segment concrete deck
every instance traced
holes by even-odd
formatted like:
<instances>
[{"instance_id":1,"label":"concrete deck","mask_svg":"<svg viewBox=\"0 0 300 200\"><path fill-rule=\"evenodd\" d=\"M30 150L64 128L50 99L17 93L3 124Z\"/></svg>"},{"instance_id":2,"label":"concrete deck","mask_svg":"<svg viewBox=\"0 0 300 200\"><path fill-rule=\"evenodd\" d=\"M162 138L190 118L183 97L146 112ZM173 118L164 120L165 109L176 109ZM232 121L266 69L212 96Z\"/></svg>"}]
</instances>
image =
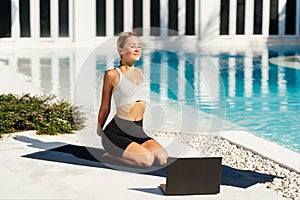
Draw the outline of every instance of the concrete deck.
<instances>
[{"instance_id":1,"label":"concrete deck","mask_svg":"<svg viewBox=\"0 0 300 200\"><path fill-rule=\"evenodd\" d=\"M70 154L57 158L60 162L42 159L32 159L27 156L30 155L68 144L83 146L100 147L100 139L94 134L88 141L84 139L86 136L81 134L52 136L39 136L31 132L24 132L4 136L0 141L0 186L1 190L0 195L0 199L124 199L128 198L133 199L226 199L284 199L272 191L267 189L261 184L254 185L245 189L231 186L221 185L221 192L216 195L174 196L165 196L158 187L160 184L165 182L165 178L160 176L148 175L133 173L101 167L95 167L95 162L85 160L81 158L77 158ZM26 92L30 92L34 94L40 92L35 88L31 88L26 79L21 78L18 73L5 69L0 66L0 94L10 92L20 94ZM170 156L197 156L197 152L193 151L177 141L161 138L156 138L165 146L166 146ZM75 159L74 163L63 162L66 159ZM171 148L170 143L175 144L176 148ZM184 126L179 129L185 131ZM172 127L171 122L168 127ZM186 119L184 115L182 119ZM180 151L176 151L179 147Z\"/></svg>"},{"instance_id":2,"label":"concrete deck","mask_svg":"<svg viewBox=\"0 0 300 200\"><path fill-rule=\"evenodd\" d=\"M226 199L284 199L272 191L267 189L261 184L257 184L245 189L231 186L221 185L221 192L216 195L201 195L165 196L158 186L165 182L165 178L160 176L142 174L104 168L95 166L94 162L75 157L71 154L57 159L61 161L52 161L40 159L33 159L26 156L39 152L45 152L43 155L47 154L45 151L56 147L70 144L82 146L81 139L79 134L70 135L48 136L39 136L32 132L23 132L5 136L0 142L0 164L1 168L0 173L1 180L0 185L1 190L0 199L124 199L128 198L137 200L146 199ZM197 153L192 150L187 148L181 157L188 156L197 156ZM163 138L157 138L164 146L168 148L170 142L175 142L169 139ZM168 149L171 156L177 155L171 149ZM77 160L72 165L68 161L69 159Z\"/></svg>"},{"instance_id":3,"label":"concrete deck","mask_svg":"<svg viewBox=\"0 0 300 200\"><path fill-rule=\"evenodd\" d=\"M269 59L270 62L276 65L281 66L297 69L300 69L300 56L277 56L279 57L274 57Z\"/></svg>"}]
</instances>

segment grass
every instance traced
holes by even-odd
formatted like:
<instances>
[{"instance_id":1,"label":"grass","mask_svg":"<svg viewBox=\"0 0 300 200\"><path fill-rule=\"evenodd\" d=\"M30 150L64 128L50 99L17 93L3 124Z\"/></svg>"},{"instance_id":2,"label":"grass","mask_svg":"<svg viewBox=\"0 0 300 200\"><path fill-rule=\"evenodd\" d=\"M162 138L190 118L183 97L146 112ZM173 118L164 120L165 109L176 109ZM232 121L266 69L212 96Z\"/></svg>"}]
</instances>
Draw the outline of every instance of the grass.
<instances>
[{"instance_id":1,"label":"grass","mask_svg":"<svg viewBox=\"0 0 300 200\"><path fill-rule=\"evenodd\" d=\"M28 95L30 94L25 94L21 96L17 96L12 94L8 94L6 95L0 95L0 138L2 133L9 133L30 130L36 130L37 134L44 134L53 135L67 133L65 134L73 133L77 130L84 128L85 124L85 118L78 108L70 103L64 100L57 101L55 95L33 96Z\"/></svg>"}]
</instances>

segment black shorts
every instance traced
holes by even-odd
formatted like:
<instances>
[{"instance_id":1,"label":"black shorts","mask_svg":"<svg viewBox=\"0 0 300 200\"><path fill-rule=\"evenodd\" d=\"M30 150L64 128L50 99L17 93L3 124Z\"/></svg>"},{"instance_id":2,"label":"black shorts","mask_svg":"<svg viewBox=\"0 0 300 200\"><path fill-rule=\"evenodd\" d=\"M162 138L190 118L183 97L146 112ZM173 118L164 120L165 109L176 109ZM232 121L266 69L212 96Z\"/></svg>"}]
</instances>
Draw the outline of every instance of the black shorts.
<instances>
[{"instance_id":1,"label":"black shorts","mask_svg":"<svg viewBox=\"0 0 300 200\"><path fill-rule=\"evenodd\" d=\"M137 121L133 121L122 119L116 116L115 116L106 127L103 131L104 133L102 136L102 144L105 150L112 155L120 157L122 156L125 150L130 143L135 142L139 144L142 144L147 141L153 139L150 137L144 132L143 127L143 120Z\"/></svg>"}]
</instances>

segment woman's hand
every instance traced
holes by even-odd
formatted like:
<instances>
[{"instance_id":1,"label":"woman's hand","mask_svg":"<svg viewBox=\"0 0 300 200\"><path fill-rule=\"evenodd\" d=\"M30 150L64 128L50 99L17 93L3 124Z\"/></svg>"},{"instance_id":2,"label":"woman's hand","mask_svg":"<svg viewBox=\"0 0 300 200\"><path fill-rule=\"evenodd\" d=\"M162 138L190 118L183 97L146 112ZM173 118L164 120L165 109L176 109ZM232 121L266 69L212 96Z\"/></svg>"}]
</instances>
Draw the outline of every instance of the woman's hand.
<instances>
[{"instance_id":1,"label":"woman's hand","mask_svg":"<svg viewBox=\"0 0 300 200\"><path fill-rule=\"evenodd\" d=\"M102 129L100 125L99 124L98 122L97 131L97 135L101 137L102 137L103 130Z\"/></svg>"}]
</instances>

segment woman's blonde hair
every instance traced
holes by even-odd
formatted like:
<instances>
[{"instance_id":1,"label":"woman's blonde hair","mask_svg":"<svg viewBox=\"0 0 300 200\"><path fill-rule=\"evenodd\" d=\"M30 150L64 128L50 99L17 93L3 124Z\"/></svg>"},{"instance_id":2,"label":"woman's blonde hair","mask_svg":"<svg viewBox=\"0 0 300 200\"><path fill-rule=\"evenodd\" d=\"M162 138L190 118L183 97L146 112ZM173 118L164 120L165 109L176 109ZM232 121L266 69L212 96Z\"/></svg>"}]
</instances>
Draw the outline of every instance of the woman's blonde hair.
<instances>
[{"instance_id":1,"label":"woman's blonde hair","mask_svg":"<svg viewBox=\"0 0 300 200\"><path fill-rule=\"evenodd\" d=\"M117 47L120 48L118 47L123 48L124 46L124 44L127 38L131 36L135 36L138 37L138 35L136 33L132 32L122 32L121 34L120 32L117 42Z\"/></svg>"},{"instance_id":2,"label":"woman's blonde hair","mask_svg":"<svg viewBox=\"0 0 300 200\"><path fill-rule=\"evenodd\" d=\"M126 39L132 36L138 37L138 35L136 33L132 32L121 32L119 35L117 42L117 48L123 48L125 43ZM120 55L120 66L122 63L122 55Z\"/></svg>"}]
</instances>

